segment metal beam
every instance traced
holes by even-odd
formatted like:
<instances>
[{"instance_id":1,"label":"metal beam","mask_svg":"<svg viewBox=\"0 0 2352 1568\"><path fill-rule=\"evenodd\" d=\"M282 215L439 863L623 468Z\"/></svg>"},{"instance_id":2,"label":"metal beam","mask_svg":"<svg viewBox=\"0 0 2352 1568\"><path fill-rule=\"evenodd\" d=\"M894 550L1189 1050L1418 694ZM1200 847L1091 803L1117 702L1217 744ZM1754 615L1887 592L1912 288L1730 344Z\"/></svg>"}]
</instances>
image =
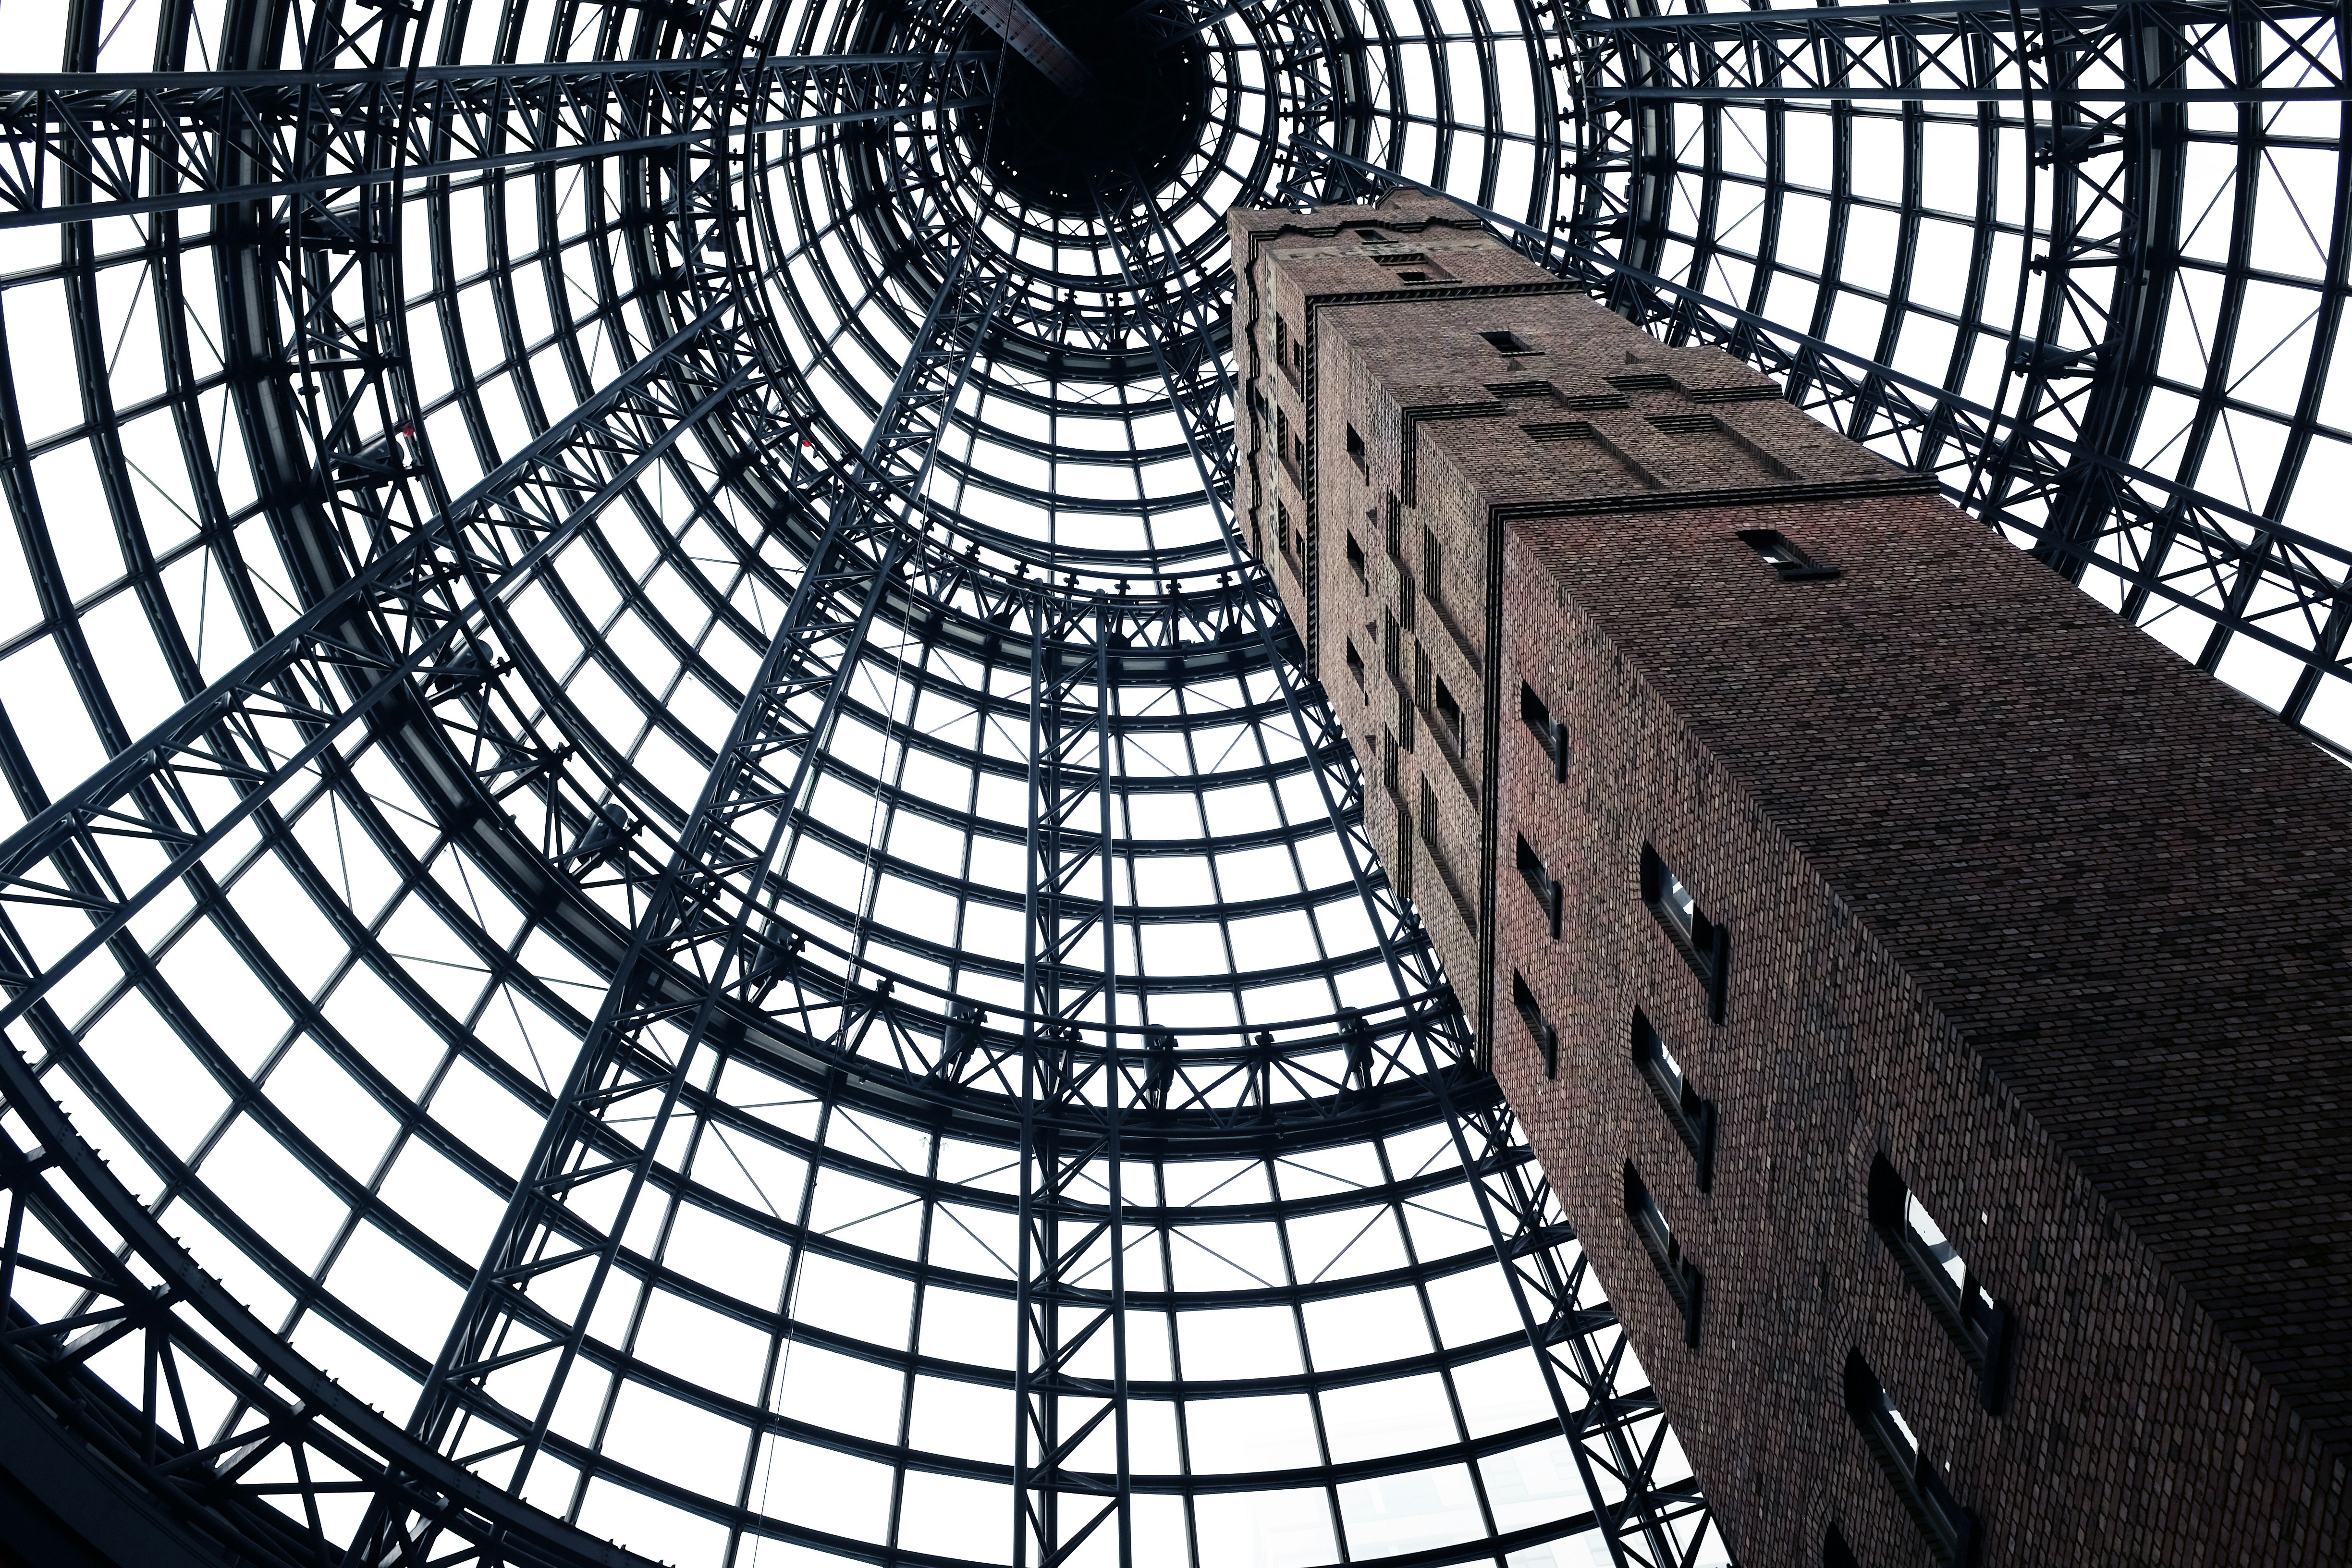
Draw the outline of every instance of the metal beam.
<instances>
[{"instance_id":1,"label":"metal beam","mask_svg":"<svg viewBox=\"0 0 2352 1568\"><path fill-rule=\"evenodd\" d=\"M393 185L480 172L715 142L724 138L912 116L985 104L986 54L781 56L750 67L719 59L380 71L0 75L0 229ZM333 235L281 237L281 243L350 251L350 238Z\"/></svg>"},{"instance_id":2,"label":"metal beam","mask_svg":"<svg viewBox=\"0 0 2352 1568\"><path fill-rule=\"evenodd\" d=\"M1107 1524L1118 1568L1133 1564L1127 1362L1126 1227L1121 1129L1134 1089L1129 1080L1118 1016L1109 662L1114 611L1102 606L1038 616L1032 636L1021 1144L1015 1311L1013 1568L1055 1568ZM1079 1471L1073 1459L1108 1423L1113 1464L1108 1486ZM1098 1337L1108 1338L1109 1376L1079 1376L1071 1364ZM1081 1049L1080 1020L1098 1014L1100 1049ZM1099 943L1097 963L1082 959L1088 944Z\"/></svg>"},{"instance_id":3,"label":"metal beam","mask_svg":"<svg viewBox=\"0 0 2352 1568\"><path fill-rule=\"evenodd\" d=\"M970 10L1005 40L1012 48L1067 95L1083 96L1095 86L1094 74L1024 0L963 0Z\"/></svg>"},{"instance_id":4,"label":"metal beam","mask_svg":"<svg viewBox=\"0 0 2352 1568\"><path fill-rule=\"evenodd\" d=\"M2312 32L2333 17L2333 9L2301 4L2250 11L2220 0L2126 0L2107 5L1903 5L1712 11L1574 21L1580 96L1596 102L1922 101L2129 105L2337 101L2347 96L2346 75L2312 44ZM2281 60L2297 61L2301 70L2281 72Z\"/></svg>"},{"instance_id":5,"label":"metal beam","mask_svg":"<svg viewBox=\"0 0 2352 1568\"><path fill-rule=\"evenodd\" d=\"M1571 29L1578 37L1638 36L1643 37L1743 36L1807 38L1818 36L1874 37L1883 28L1921 22L1983 20L2006 27L2017 17L2060 12L2072 18L2098 20L2129 15L2174 26L2227 21L2239 12L2228 0L2110 0L2104 4L2065 0L1925 0L1921 3L1839 5L1834 7L1776 10L1725 9L1575 19ZM2335 6L2314 0L2263 5L2263 16L2279 21L2332 19Z\"/></svg>"}]
</instances>

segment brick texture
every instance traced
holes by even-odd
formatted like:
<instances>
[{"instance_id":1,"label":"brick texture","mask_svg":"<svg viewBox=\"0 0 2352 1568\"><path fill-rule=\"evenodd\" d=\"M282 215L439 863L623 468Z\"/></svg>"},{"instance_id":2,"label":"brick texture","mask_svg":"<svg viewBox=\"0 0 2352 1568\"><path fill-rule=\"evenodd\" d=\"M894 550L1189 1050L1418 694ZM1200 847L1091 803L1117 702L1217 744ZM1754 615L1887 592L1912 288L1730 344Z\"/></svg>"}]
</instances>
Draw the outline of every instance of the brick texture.
<instances>
[{"instance_id":1,"label":"brick texture","mask_svg":"<svg viewBox=\"0 0 2352 1568\"><path fill-rule=\"evenodd\" d=\"M2315 1563L2352 1560L2352 775L1893 468L1809 420L1721 354L1662 347L1426 197L1378 206L1234 214L1244 386L1237 510L1268 561L1368 771L1370 832L1413 897L1743 1563L1818 1564L1832 1521L1863 1564L1941 1561L1846 1408L1847 1357L1864 1356L1953 1499L1977 1517L1980 1563ZM2018 1326L1999 1411L1867 1213L1875 1158L1895 1169ZM1724 1022L1640 885L1647 842L1729 936ZM1717 1112L1711 1186L1633 1060L1637 1007ZM1629 1161L1706 1280L1696 1347L1625 1211ZM1790 582L1737 535L1771 528L1843 576ZM1566 726L1566 781L1519 716L1522 683ZM1517 867L1521 837L1561 889L1561 936ZM1516 980L1559 1037L1554 1077L1514 1003Z\"/></svg>"}]
</instances>

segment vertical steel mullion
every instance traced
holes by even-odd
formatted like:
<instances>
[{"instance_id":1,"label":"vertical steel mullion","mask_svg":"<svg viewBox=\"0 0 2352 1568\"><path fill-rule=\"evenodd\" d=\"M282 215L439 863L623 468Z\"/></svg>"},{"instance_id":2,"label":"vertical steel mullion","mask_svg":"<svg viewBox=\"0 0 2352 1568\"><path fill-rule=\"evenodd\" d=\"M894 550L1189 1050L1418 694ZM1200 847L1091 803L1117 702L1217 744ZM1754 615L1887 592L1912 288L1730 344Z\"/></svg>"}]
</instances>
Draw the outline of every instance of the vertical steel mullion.
<instances>
[{"instance_id":1,"label":"vertical steel mullion","mask_svg":"<svg viewBox=\"0 0 2352 1568\"><path fill-rule=\"evenodd\" d=\"M934 1225L940 1205L939 1191L940 1155L946 1133L935 1130L928 1138L923 1194L914 1258L914 1272L907 1341L907 1362L900 1392L901 1403L896 1431L898 1455L891 1467L892 1479L886 1526L886 1548L895 1552L898 1548L903 1519L908 1466L906 1457L911 1447L911 1425L918 1387L918 1373L924 1314L931 1272L930 1257Z\"/></svg>"},{"instance_id":2,"label":"vertical steel mullion","mask_svg":"<svg viewBox=\"0 0 2352 1568\"><path fill-rule=\"evenodd\" d=\"M1122 1123L1128 1091L1119 1044L1118 940L1111 737L1110 610L1098 605L1096 612L1094 664L1097 692L1097 766L1104 974L1104 1131L1110 1279L1108 1312L1112 1346L1112 1423L1115 1468L1112 1502L1118 1568L1133 1568L1126 1310Z\"/></svg>"},{"instance_id":3,"label":"vertical steel mullion","mask_svg":"<svg viewBox=\"0 0 2352 1568\"><path fill-rule=\"evenodd\" d=\"M1024 950L1026 1011L1022 1105L1023 1168L1017 1304L1014 1563L1024 1568L1034 1532L1040 1568L1065 1553L1060 1503L1064 1400L1079 1395L1064 1390L1062 1300L1070 1288L1061 1247L1066 1216L1083 1224L1076 1192L1093 1159L1106 1160L1107 1210L1100 1234L1109 1246L1108 1305L1089 1317L1082 1334L1109 1329L1112 1366L1107 1418L1112 1429L1114 1472L1109 1500L1076 1528L1082 1537L1111 1516L1120 1568L1132 1564L1130 1426L1128 1414L1122 1121L1128 1091L1118 1044L1115 818L1111 790L1110 608L1095 606L1093 646L1083 665L1063 656L1078 617L1060 618L1042 601L1033 613L1028 928ZM1079 731L1067 724L1067 700L1090 676L1095 696L1091 788L1097 793L1094 852L1097 859L1104 1041L1097 1071L1087 1072L1063 982L1066 855L1078 795L1069 780L1089 776L1071 762ZM1095 1111L1086 1102L1087 1084L1097 1076L1103 1101L1098 1136L1076 1131Z\"/></svg>"},{"instance_id":4,"label":"vertical steel mullion","mask_svg":"<svg viewBox=\"0 0 2352 1568\"><path fill-rule=\"evenodd\" d=\"M1033 1507L1028 1481L1030 1448L1037 1415L1033 1409L1033 1356L1043 1339L1033 1328L1038 1309L1034 1284L1037 1257L1038 1097L1042 1089L1039 1054L1044 1047L1039 1017L1050 1010L1042 1001L1045 963L1041 940L1048 901L1044 873L1051 783L1047 747L1055 743L1045 651L1048 608L1042 603L1034 608L1029 667L1030 714L1026 792L1023 1047L1022 1051L1015 1326L1013 1566L1028 1568L1031 1536L1045 1534Z\"/></svg>"}]
</instances>

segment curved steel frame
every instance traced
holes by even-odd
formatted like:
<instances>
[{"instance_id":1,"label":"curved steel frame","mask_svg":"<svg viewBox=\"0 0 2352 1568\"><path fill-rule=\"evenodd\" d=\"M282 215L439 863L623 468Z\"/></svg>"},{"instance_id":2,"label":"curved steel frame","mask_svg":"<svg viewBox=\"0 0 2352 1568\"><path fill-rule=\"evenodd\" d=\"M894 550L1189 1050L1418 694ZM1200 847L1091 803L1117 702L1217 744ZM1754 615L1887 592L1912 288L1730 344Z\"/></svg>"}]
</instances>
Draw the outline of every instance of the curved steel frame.
<instances>
[{"instance_id":1,"label":"curved steel frame","mask_svg":"<svg viewBox=\"0 0 2352 1568\"><path fill-rule=\"evenodd\" d=\"M1205 47L1213 77L1202 153L1164 190L1108 178L1090 216L1026 207L991 174L963 110L987 101L998 57L947 6L569 5L549 25L549 64L524 61L520 10L467 33L428 6L236 0L206 35L193 5L164 14L135 73L110 66L97 5L68 21L66 73L0 79L0 226L58 237L55 284L83 376L79 418L29 439L16 379L0 387L0 452L37 620L0 653L54 649L106 762L77 786L18 704L0 725L0 763L26 824L0 846L9 1373L74 1435L224 1552L265 1561L621 1561L576 1522L593 1475L718 1524L875 1562L954 1563L900 1539L909 1474L1004 1486L1014 1562L1132 1561L1139 1502L1469 1468L1482 1535L1389 1562L1501 1561L1508 1552L1596 1529L1614 1562L1720 1559L1696 1487L1523 1143L1477 1067L1459 1006L1360 830L1362 781L1226 513L1234 458L1222 205L1354 199L1403 182L1472 202L1528 253L1672 341L1723 344L1775 375L1790 398L1900 460L2138 622L2185 608L2203 629L2184 649L2345 752L2336 726L2352 545L2290 518L2312 452L2352 446L2324 416L2352 213L2305 214L2278 160L2335 155L2347 47L2334 9L2159 0L1654 14L1590 3L1468 10L1306 4L1161 9L1156 21ZM467 1256L383 1199L210 1030L169 956L194 931L216 933L400 1130L507 1203L487 1253ZM1337 1281L1179 1290L1165 1255L1203 1209L1170 1200L1168 1172L1197 1160L1260 1167L1279 1192L1277 1152L1374 1151L1379 1174L1329 1194L1216 1206L1285 1236L1351 1205L1392 1215L1404 1261ZM362 1219L467 1288L437 1363L209 1191L204 1162L236 1119L249 1119ZM1223 1380L1133 1374L1131 1323L1205 1305L1307 1308L1378 1289L1409 1290L1437 1347L1342 1369ZM504 1169L384 1073L320 1000L367 971L543 1125L519 1172ZM585 1440L553 1420L563 1373L622 1373L757 1436L726 1501L631 1468L603 1451L623 1375ZM793 1309L803 1258L1012 1308L1015 1347L1000 1368L805 1321ZM1320 1461L1306 1471L1139 1468L1129 1412L1139 1400L1304 1395ZM795 1209L730 1198L694 1174L694 1149L738 1139L899 1196L923 1215L911 1256L828 1234L814 1179ZM1553 1415L1474 1432L1455 1380L1513 1337L1443 1340L1432 1288L1484 1268L1507 1279ZM895 1467L885 1539L850 1541L769 1515L754 1485L761 1444L789 1438ZM322 859L316 828L345 822L495 979L455 1015ZM95 1044L110 1019L141 1005L228 1087L229 1108L193 1152L144 1120ZM751 1400L666 1373L637 1342L655 1285L758 1332L769 1363ZM1437 1449L1342 1460L1321 1401L1351 1387L1427 1374L1445 1388L1453 1437ZM895 1444L783 1409L782 1357L794 1342L882 1368L908 1390ZM688 1198L793 1258L782 1298L749 1304L669 1261L667 1237ZM1009 1464L922 1451L907 1426L920 1378L1002 1389L1014 1415ZM1507 1530L1477 1466L1563 1432L1593 1512ZM1975 237L1954 308L1916 296L1935 232L1927 148L1958 135L1975 149ZM326 985L299 982L239 903L257 868L283 868L348 950ZM373 1410L294 1349L289 1324L313 1313L425 1387L404 1423ZM54 453L87 450L126 569L92 587L44 497ZM586 1037L567 1079L537 1080L474 1037L492 991ZM135 603L153 627L174 703L143 735L96 628ZM1139 892L1140 868L1259 852L1287 858L1287 888L1202 900ZM1270 822L1138 833L1134 802L1205 786L1265 788L1284 804ZM2293 396L2256 399L2234 338L2290 292L2307 315ZM117 400L113 279L152 285L162 372L156 390ZM964 845L961 867L879 849L818 797L839 786ZM1237 921L1359 910L1363 935L1255 968ZM166 1230L192 1212L294 1304L273 1325ZM1256 760L1162 784L1138 765L1213 728L1253 737ZM1002 1273L933 1258L935 1216L999 1216ZM1024 737L1018 747L920 738L909 719L935 695ZM1215 926L1225 969L1148 973L1151 931ZM2258 418L2277 428L2268 479L2221 493L2212 456ZM837 1123L930 1129L927 1164L845 1152ZM2257 263L2260 216L2294 205L2316 259L2299 272ZM1456 1191L1484 1245L1417 1245L1407 1212ZM955 1179L940 1169L950 1137L1008 1152L1017 1180ZM445 869L475 867L522 914L498 937ZM884 879L951 901L945 931L892 922ZM816 1108L813 1127L780 1125L728 1075L790 1087ZM1870 191L1854 143L1872 126L1900 131L1892 194ZM1232 1003L1246 1027L1160 1021L1151 1009L1191 996ZM630 1279L638 1306L617 1341L594 1324L603 1281ZM572 1007L544 951L607 982L599 1009ZM1329 1004L1259 1020L1250 998L1319 984ZM961 804L909 781L909 758L968 771ZM1444 1153L1397 1169L1390 1141L1442 1129ZM865 868L854 890L795 870L820 856ZM156 485L159 429L192 477L184 493ZM730 694L731 725L698 721L688 688ZM233 426L256 479L239 498L219 441ZM159 493L193 525L176 539L141 521ZM1136 1249L1157 1238L1157 1288L1129 1283ZM643 718L615 729L582 672ZM991 883L978 849L1019 865L1021 886ZM206 653L215 616L250 651ZM209 259L217 305L199 310L194 271Z\"/></svg>"}]
</instances>

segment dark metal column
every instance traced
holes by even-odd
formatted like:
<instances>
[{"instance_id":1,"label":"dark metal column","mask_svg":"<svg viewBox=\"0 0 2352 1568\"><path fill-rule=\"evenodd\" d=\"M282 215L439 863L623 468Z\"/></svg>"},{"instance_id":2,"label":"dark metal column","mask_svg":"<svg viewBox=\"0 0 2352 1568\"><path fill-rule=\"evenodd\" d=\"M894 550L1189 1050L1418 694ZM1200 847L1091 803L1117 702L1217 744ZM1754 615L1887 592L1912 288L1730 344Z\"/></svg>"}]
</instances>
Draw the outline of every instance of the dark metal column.
<instances>
[{"instance_id":1,"label":"dark metal column","mask_svg":"<svg viewBox=\"0 0 2352 1568\"><path fill-rule=\"evenodd\" d=\"M1132 1563L1121 1126L1132 1089L1122 1063L1119 1037L1109 667L1111 612L1046 599L1033 609L1024 1000L1014 1380L1014 1568L1055 1568L1108 1521L1114 1529L1120 1568ZM1108 1481L1073 1468L1073 1458L1108 1422L1115 1464ZM1080 1376L1073 1363L1108 1331L1110 1375ZM1099 937L1099 968L1083 962L1086 944Z\"/></svg>"}]
</instances>

